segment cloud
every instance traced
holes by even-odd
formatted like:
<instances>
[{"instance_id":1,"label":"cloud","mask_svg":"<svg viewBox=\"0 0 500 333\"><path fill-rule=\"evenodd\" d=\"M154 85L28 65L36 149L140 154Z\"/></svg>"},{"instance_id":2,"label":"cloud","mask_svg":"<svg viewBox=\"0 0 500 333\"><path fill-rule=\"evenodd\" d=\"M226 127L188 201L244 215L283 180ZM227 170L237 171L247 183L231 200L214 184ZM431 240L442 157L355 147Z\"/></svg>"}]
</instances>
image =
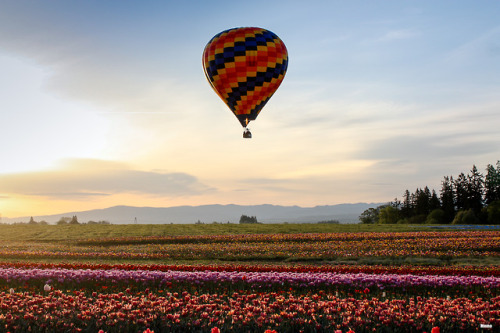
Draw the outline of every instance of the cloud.
<instances>
[{"instance_id":1,"label":"cloud","mask_svg":"<svg viewBox=\"0 0 500 333\"><path fill-rule=\"evenodd\" d=\"M128 165L117 162L89 159L70 159L64 161L58 169L42 171L0 175L0 181L4 193L65 199L86 198L100 196L108 196L120 193L137 193L156 196L164 196L168 197L196 195L213 190L200 182L195 177L185 173L177 172L144 171L131 169Z\"/></svg>"},{"instance_id":2,"label":"cloud","mask_svg":"<svg viewBox=\"0 0 500 333\"><path fill-rule=\"evenodd\" d=\"M305 206L309 206L326 205L335 203L358 202L369 202L375 198L380 201L385 201L391 199L400 192L402 186L390 181L389 177L381 180L386 184L381 188L380 184L373 182L373 175L367 172L363 172L355 175L344 173L338 174L308 175L298 178L285 178L281 179L261 178L251 178L240 180L238 184L239 188L235 189L235 193L242 193L235 196L250 202L273 203L280 202L281 204L294 205L298 203L297 197L301 198L300 205ZM377 178L377 181L382 179Z\"/></svg>"},{"instance_id":3,"label":"cloud","mask_svg":"<svg viewBox=\"0 0 500 333\"><path fill-rule=\"evenodd\" d=\"M284 193L290 193L301 192L301 189L296 188L297 186L297 180L288 178L289 179L282 179L260 178L241 179L240 182L244 187L242 188L236 189L236 191L247 191L249 190L254 191L258 188L261 192Z\"/></svg>"},{"instance_id":4,"label":"cloud","mask_svg":"<svg viewBox=\"0 0 500 333\"><path fill-rule=\"evenodd\" d=\"M358 153L359 157L380 160L392 160L396 161L402 159L424 161L426 160L431 161L438 159L448 159L457 156L474 156L493 151L499 147L495 140L478 139L472 134L459 137L455 136L433 135L435 136L394 136L378 140L374 140L366 146L364 150Z\"/></svg>"},{"instance_id":5,"label":"cloud","mask_svg":"<svg viewBox=\"0 0 500 333\"><path fill-rule=\"evenodd\" d=\"M465 63L469 63L473 65L480 64L484 65L484 61L492 61L496 65L498 62L498 58L500 55L500 26L499 26L487 31L473 39L466 42L454 49L446 56L445 60L449 63L459 66L463 65Z\"/></svg>"},{"instance_id":6,"label":"cloud","mask_svg":"<svg viewBox=\"0 0 500 333\"><path fill-rule=\"evenodd\" d=\"M196 66L186 65L186 61L193 62L188 56L180 58L162 43L156 43L153 38L138 38L132 22L123 23L116 21L110 22L103 17L101 11L111 10L108 5L99 6L99 14L91 21L81 19L87 14L95 14L96 8L91 9L82 4L75 4L61 8L46 8L42 6L28 7L14 4L0 10L0 51L33 61L45 70L44 89L65 99L88 102L119 112L166 113L182 111L186 108L181 102L195 98L189 84L182 82L182 75L190 72L184 68L196 68L190 71L202 78L200 62L196 53ZM151 32L152 27L142 26L142 33ZM96 31L100 29L120 29L119 35L116 31ZM140 18L134 16L141 24ZM162 35L157 38L167 37Z\"/></svg>"},{"instance_id":7,"label":"cloud","mask_svg":"<svg viewBox=\"0 0 500 333\"><path fill-rule=\"evenodd\" d=\"M410 39L416 37L420 35L420 33L413 30L406 29L403 29L399 30L393 30L386 32L383 36L379 37L374 40L376 42L389 42L399 40L403 40Z\"/></svg>"}]
</instances>

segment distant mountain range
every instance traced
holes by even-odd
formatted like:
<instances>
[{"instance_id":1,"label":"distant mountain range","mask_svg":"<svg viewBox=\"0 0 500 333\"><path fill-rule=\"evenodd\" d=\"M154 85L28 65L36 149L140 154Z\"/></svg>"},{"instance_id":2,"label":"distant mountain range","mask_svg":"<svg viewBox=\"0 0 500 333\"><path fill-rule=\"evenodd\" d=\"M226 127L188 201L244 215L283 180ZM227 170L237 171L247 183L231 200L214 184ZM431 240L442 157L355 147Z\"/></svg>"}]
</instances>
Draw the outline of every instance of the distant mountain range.
<instances>
[{"instance_id":1,"label":"distant mountain range","mask_svg":"<svg viewBox=\"0 0 500 333\"><path fill-rule=\"evenodd\" d=\"M345 204L318 206L306 208L297 206L283 206L266 204L262 205L212 205L165 207L149 207L115 206L109 208L42 216L32 216L36 222L45 221L49 223L55 223L63 217L71 217L76 215L79 222L97 221L107 221L113 224L131 224L135 223L142 224L191 223L201 222L206 223L218 222L227 223L238 223L242 215L255 216L259 222L266 223L313 223L323 221L337 220L342 223L357 223L362 212L369 208L376 208L381 203L356 203L354 204ZM30 221L30 216L14 218L2 218L2 223L26 222Z\"/></svg>"}]
</instances>

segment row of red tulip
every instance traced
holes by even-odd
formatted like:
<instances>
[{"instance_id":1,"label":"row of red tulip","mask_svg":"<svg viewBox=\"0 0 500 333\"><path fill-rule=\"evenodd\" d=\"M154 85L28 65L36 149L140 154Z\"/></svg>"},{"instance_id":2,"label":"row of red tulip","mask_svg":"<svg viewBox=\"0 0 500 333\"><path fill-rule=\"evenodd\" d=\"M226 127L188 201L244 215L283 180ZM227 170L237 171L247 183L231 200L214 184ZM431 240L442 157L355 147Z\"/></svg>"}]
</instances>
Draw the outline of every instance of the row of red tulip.
<instances>
[{"instance_id":1,"label":"row of red tulip","mask_svg":"<svg viewBox=\"0 0 500 333\"><path fill-rule=\"evenodd\" d=\"M66 292L56 290L46 293L0 293L0 321L2 329L17 331L73 331L96 332L101 329L108 332L151 330L179 332L208 331L215 326L222 331L256 331L275 330L279 332L297 331L310 332L328 332L352 329L357 332L387 331L398 332L421 332L437 326L446 331L477 331L482 324L496 328L500 327L500 297L494 297L488 300L463 298L451 299L431 297L416 297L412 299L392 299L370 298L364 299L340 298L328 293L305 294L283 293L241 293L223 294L167 293L161 296L153 293L143 293L132 295L125 293L104 294L95 292L90 295L78 291Z\"/></svg>"}]
</instances>

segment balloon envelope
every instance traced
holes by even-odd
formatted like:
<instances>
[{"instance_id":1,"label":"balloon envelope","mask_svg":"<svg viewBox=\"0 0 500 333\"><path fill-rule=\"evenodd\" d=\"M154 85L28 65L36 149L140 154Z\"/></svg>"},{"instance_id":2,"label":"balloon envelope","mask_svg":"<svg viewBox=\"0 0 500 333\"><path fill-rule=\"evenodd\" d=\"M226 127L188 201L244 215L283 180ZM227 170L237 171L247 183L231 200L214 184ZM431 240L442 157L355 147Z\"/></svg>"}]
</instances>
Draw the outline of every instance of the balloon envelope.
<instances>
[{"instance_id":1,"label":"balloon envelope","mask_svg":"<svg viewBox=\"0 0 500 333\"><path fill-rule=\"evenodd\" d=\"M288 63L288 55L286 47L279 37L270 31L265 29L253 27L244 27L226 30L214 36L205 47L203 54L203 67L209 83L238 119L243 127L247 127L248 121L255 120L265 105L280 85L286 72Z\"/></svg>"}]
</instances>

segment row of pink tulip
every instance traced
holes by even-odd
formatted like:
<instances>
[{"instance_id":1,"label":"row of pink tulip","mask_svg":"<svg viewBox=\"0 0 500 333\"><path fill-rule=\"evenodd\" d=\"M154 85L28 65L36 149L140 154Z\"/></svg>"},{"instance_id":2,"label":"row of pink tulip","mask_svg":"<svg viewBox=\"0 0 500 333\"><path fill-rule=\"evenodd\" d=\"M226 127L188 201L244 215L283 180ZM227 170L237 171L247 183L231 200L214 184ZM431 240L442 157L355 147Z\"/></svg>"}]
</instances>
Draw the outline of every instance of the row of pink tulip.
<instances>
[{"instance_id":1,"label":"row of pink tulip","mask_svg":"<svg viewBox=\"0 0 500 333\"><path fill-rule=\"evenodd\" d=\"M280 264L237 264L233 263L203 264L139 264L123 263L119 264L91 263L74 263L18 262L0 262L0 268L17 268L30 269L34 268L43 269L54 269L109 270L113 269L122 270L166 271L189 271L193 272L200 271L237 272L285 272L308 273L349 273L354 274L358 273L373 274L401 274L424 275L479 276L489 276L500 277L500 266L451 266L385 265L348 265L344 264L332 265L313 265L284 263Z\"/></svg>"},{"instance_id":2,"label":"row of pink tulip","mask_svg":"<svg viewBox=\"0 0 500 333\"><path fill-rule=\"evenodd\" d=\"M430 290L436 293L444 292L463 295L493 293L500 291L500 277L460 276L434 275L342 273L315 272L307 273L285 272L257 272L179 271L119 270L115 269L109 270L96 269L92 270L70 269L44 269L0 268L0 285L13 286L54 284L60 289L72 289L82 287L88 290L94 290L95 286L109 286L128 287L139 290L146 288L164 289L194 287L212 292L220 290L239 288L250 290L276 290L293 289L343 291L368 290L372 289L378 292L386 290L416 294Z\"/></svg>"}]
</instances>

